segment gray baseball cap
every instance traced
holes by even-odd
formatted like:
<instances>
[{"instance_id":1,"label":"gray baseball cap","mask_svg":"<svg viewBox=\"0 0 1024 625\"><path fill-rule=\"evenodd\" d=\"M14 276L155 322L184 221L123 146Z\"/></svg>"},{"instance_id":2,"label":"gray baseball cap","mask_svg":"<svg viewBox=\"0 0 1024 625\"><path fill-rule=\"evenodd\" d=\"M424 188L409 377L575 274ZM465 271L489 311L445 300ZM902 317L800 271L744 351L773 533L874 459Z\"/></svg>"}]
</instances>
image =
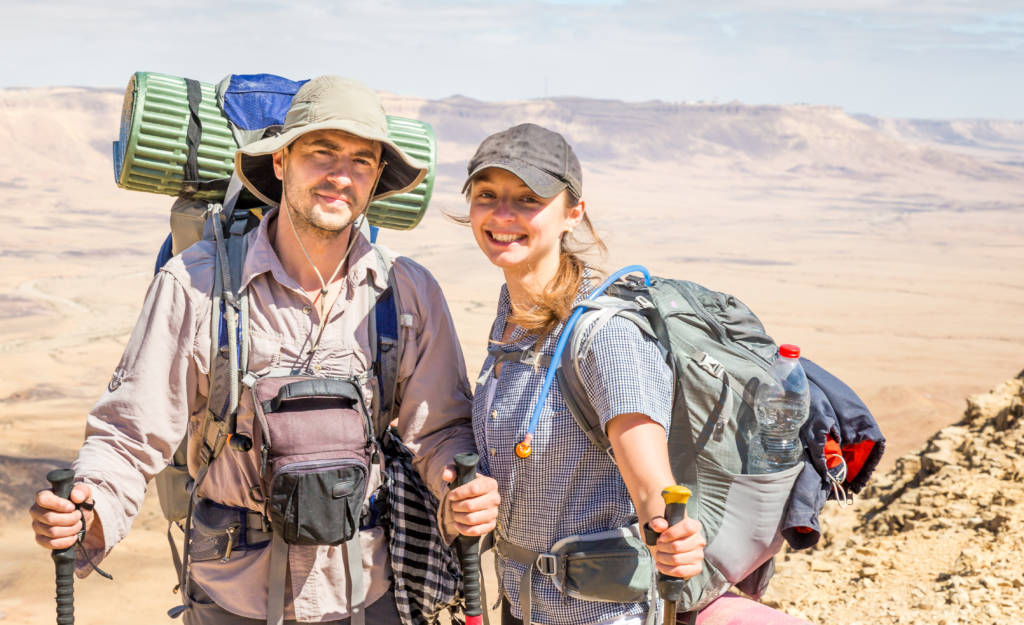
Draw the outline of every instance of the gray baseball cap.
<instances>
[{"instance_id":1,"label":"gray baseball cap","mask_svg":"<svg viewBox=\"0 0 1024 625\"><path fill-rule=\"evenodd\" d=\"M562 135L532 123L524 123L491 135L482 142L467 166L468 175L462 190L464 194L475 176L485 169L494 167L509 171L518 177L539 196L546 198L554 197L565 188L578 197L582 197L582 175L580 163L572 148Z\"/></svg>"},{"instance_id":2,"label":"gray baseball cap","mask_svg":"<svg viewBox=\"0 0 1024 625\"><path fill-rule=\"evenodd\" d=\"M235 168L243 184L260 199L271 204L279 204L281 197L281 181L275 176L272 161L272 155L308 132L325 129L338 130L366 139L379 142L383 149L382 158L386 163L372 200L377 200L408 191L416 187L428 172L428 166L407 154L389 138L387 119L378 95L362 83L334 76L322 76L308 81L298 91L293 98L280 133L239 148L235 155Z\"/></svg>"}]
</instances>

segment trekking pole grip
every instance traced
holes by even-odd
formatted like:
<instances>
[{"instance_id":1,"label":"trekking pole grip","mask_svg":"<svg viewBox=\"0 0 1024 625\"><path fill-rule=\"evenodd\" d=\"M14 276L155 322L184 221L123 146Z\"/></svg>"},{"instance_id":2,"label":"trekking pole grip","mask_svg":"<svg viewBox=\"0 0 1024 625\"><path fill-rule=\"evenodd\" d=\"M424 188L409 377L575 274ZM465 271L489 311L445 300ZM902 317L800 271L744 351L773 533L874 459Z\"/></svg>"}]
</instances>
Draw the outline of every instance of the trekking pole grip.
<instances>
[{"instance_id":1,"label":"trekking pole grip","mask_svg":"<svg viewBox=\"0 0 1024 625\"><path fill-rule=\"evenodd\" d=\"M674 485L663 490L662 494L665 504L665 517L670 527L677 524L685 518L686 506L691 493L687 487L680 485ZM685 580L659 573L658 578L658 591L663 600L674 603L680 599L685 586Z\"/></svg>"},{"instance_id":2,"label":"trekking pole grip","mask_svg":"<svg viewBox=\"0 0 1024 625\"><path fill-rule=\"evenodd\" d=\"M463 575L463 580L466 603L464 613L466 625L482 625L482 610L480 590L481 579L479 561L479 538L459 535L457 542L457 548ZM456 474L454 485L456 487L469 483L476 478L476 470L479 457L474 453L462 453L455 456Z\"/></svg>"},{"instance_id":3,"label":"trekking pole grip","mask_svg":"<svg viewBox=\"0 0 1024 625\"><path fill-rule=\"evenodd\" d=\"M55 564L56 582L56 599L57 625L74 625L74 603L73 588L75 555L72 547L62 549L54 550L50 554ZM74 471L67 469L57 469L49 472L46 477L51 484L51 490L59 497L68 500L73 487Z\"/></svg>"}]
</instances>

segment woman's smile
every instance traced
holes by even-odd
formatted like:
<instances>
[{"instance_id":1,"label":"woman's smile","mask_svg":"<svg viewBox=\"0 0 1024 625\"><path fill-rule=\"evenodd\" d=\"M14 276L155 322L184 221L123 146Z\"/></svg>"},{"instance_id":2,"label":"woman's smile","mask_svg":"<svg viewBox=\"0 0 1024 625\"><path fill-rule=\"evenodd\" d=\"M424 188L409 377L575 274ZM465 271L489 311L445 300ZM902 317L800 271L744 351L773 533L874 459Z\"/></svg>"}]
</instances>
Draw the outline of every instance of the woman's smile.
<instances>
[{"instance_id":1,"label":"woman's smile","mask_svg":"<svg viewBox=\"0 0 1024 625\"><path fill-rule=\"evenodd\" d=\"M517 233L501 233L490 230L485 230L492 242L507 244L523 241L527 238L527 234Z\"/></svg>"}]
</instances>

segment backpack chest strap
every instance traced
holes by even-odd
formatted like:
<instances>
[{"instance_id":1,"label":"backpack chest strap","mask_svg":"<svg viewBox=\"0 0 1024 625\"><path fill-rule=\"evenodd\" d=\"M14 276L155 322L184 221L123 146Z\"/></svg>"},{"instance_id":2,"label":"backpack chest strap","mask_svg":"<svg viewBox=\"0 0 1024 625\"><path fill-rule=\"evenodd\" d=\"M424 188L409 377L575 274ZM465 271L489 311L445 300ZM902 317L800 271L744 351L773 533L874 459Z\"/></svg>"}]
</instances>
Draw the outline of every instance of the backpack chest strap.
<instances>
[{"instance_id":1,"label":"backpack chest strap","mask_svg":"<svg viewBox=\"0 0 1024 625\"><path fill-rule=\"evenodd\" d=\"M547 368L552 360L552 355L537 351L534 345L523 350L507 351L502 350L500 346L495 346L488 349L488 353L493 359L490 364L481 373L477 381L478 386L486 383L487 378L493 374L497 365L506 362L513 362L532 365L535 369Z\"/></svg>"}]
</instances>

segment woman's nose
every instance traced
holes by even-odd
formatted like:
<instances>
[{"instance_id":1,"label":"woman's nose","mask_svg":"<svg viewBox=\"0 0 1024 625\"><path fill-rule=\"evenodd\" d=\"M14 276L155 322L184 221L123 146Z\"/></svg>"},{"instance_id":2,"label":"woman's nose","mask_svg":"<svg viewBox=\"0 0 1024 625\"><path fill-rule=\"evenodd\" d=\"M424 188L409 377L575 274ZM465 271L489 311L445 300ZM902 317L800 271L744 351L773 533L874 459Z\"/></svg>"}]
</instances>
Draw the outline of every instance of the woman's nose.
<instances>
[{"instance_id":1,"label":"woman's nose","mask_svg":"<svg viewBox=\"0 0 1024 625\"><path fill-rule=\"evenodd\" d=\"M505 196L499 198L495 205L494 214L503 217L512 217L515 213L512 203L509 197Z\"/></svg>"}]
</instances>

